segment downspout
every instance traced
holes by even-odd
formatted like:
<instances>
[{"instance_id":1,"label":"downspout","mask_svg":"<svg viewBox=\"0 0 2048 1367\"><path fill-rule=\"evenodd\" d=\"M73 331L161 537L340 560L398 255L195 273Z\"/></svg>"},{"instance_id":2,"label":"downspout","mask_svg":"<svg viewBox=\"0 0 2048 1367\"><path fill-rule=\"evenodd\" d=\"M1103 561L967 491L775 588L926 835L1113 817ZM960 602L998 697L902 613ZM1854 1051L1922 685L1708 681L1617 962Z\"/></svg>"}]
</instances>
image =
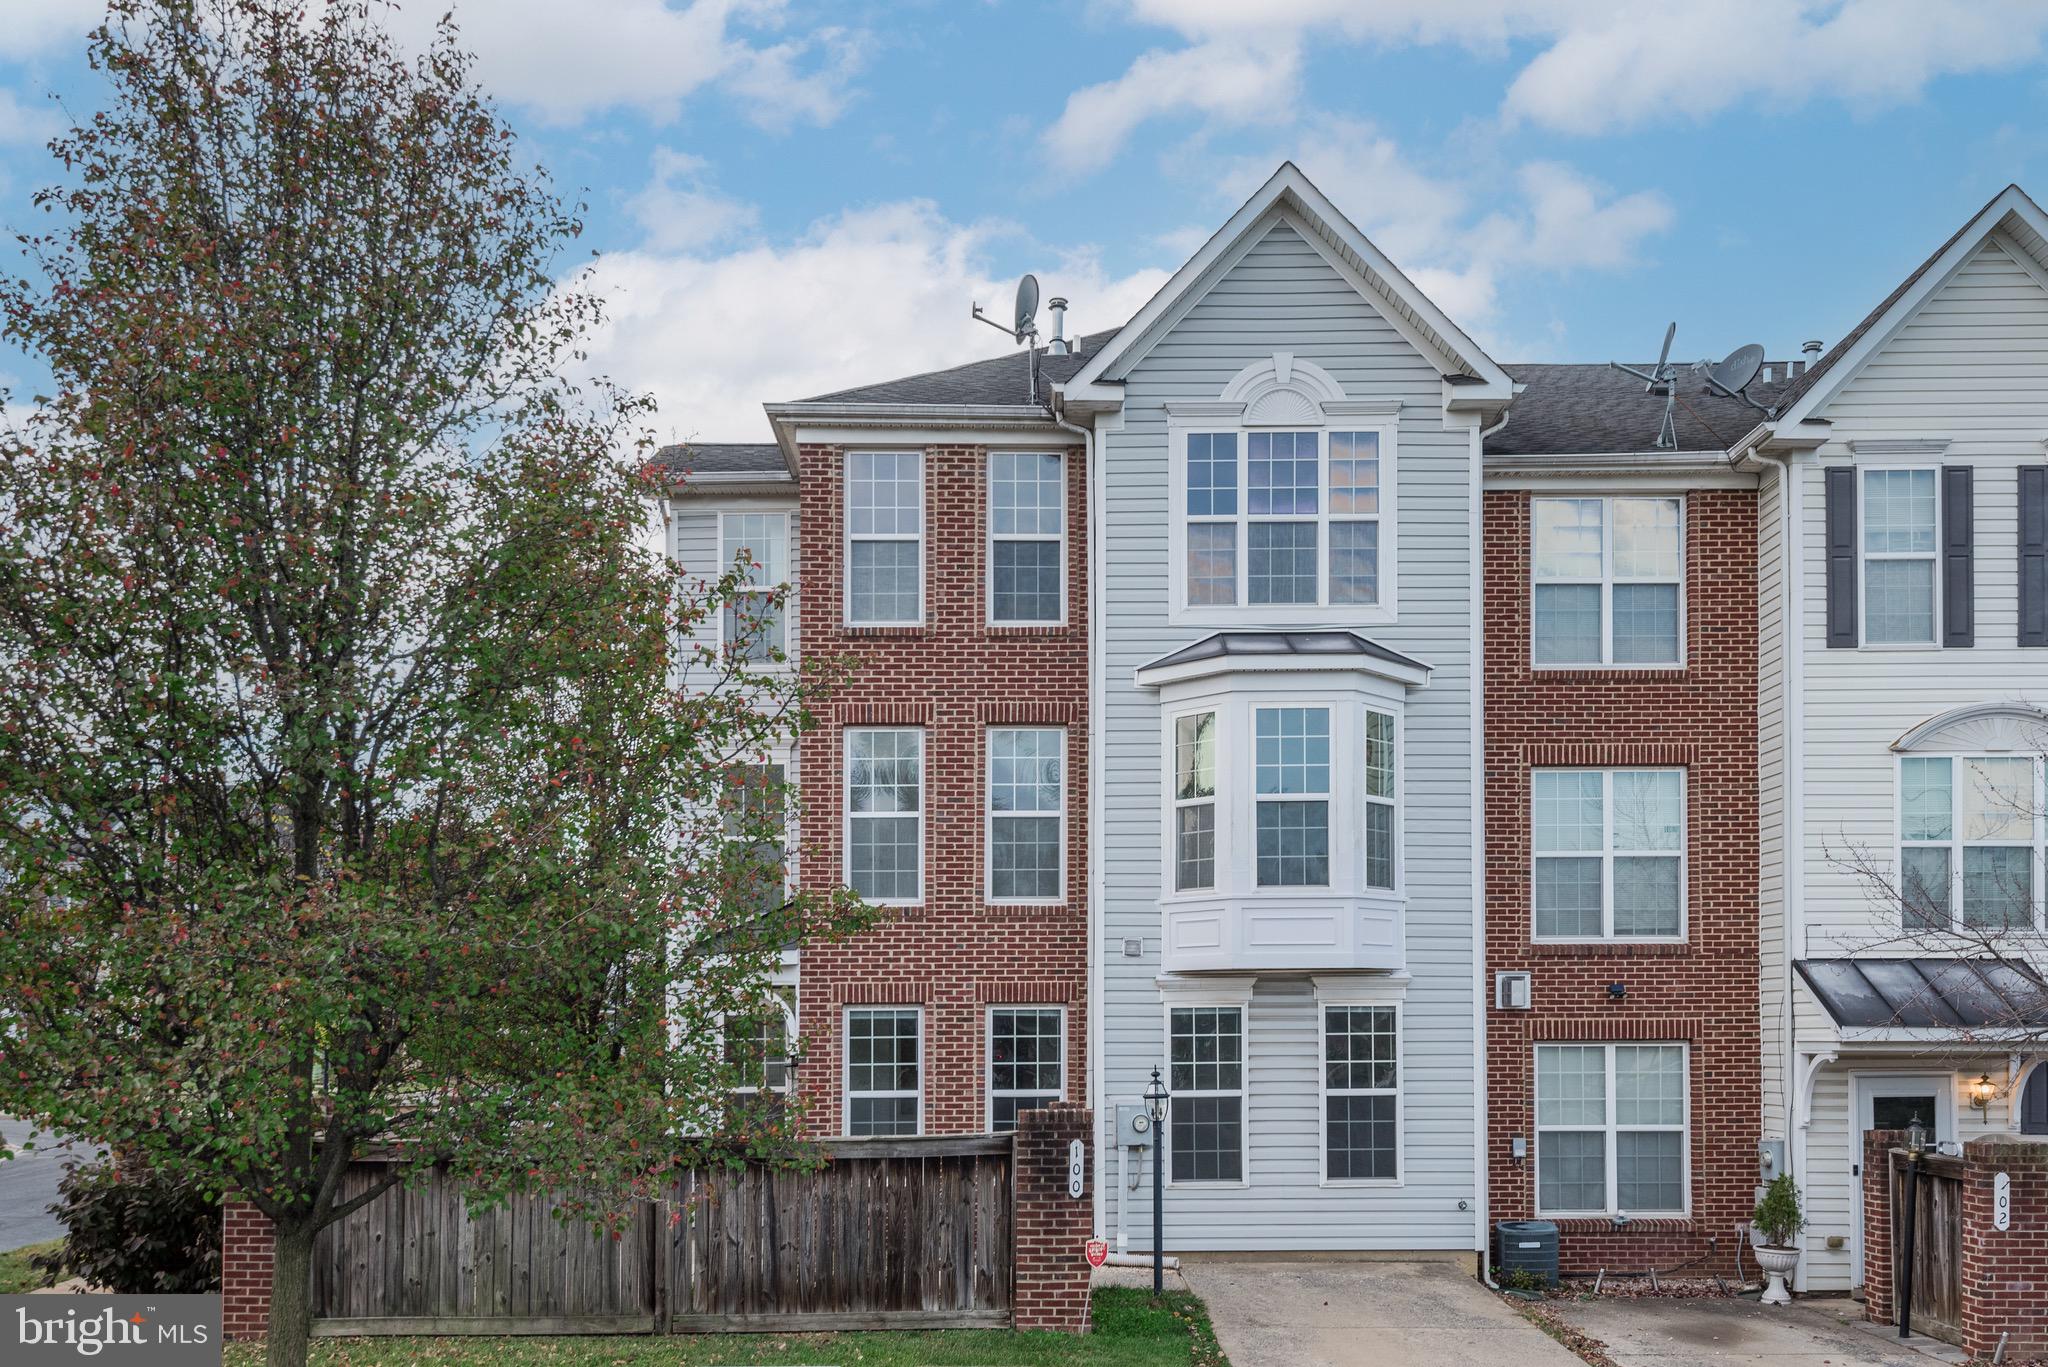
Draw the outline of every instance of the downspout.
<instances>
[{"instance_id":1,"label":"downspout","mask_svg":"<svg viewBox=\"0 0 2048 1367\"><path fill-rule=\"evenodd\" d=\"M1100 693L1103 629L1100 519L1102 502L1098 482L1102 479L1092 430L1072 423L1063 416L1063 396L1055 389L1045 411L1056 426L1081 437L1084 452L1086 561L1088 568L1088 808L1087 1005L1086 1058L1089 1106L1095 1115L1097 1148L1092 1196L1093 1237L1104 1238L1106 1226L1103 1187L1108 1168L1098 1137L1104 1133L1103 973L1101 930L1102 880L1102 700ZM1120 1188L1118 1198L1120 1211L1129 1195ZM1107 1132L1115 1135L1113 1118Z\"/></svg>"},{"instance_id":2,"label":"downspout","mask_svg":"<svg viewBox=\"0 0 2048 1367\"><path fill-rule=\"evenodd\" d=\"M1472 877L1474 913L1475 1137L1476 1234L1482 1284L1497 1293L1503 1290L1491 1275L1489 1123L1488 1093L1487 976L1485 917L1485 828L1484 781L1485 769L1483 555L1484 441L1506 426L1512 409L1504 409L1496 423L1476 430L1473 455L1472 506L1469 531L1473 569L1471 628L1471 706L1473 715L1471 771Z\"/></svg>"}]
</instances>

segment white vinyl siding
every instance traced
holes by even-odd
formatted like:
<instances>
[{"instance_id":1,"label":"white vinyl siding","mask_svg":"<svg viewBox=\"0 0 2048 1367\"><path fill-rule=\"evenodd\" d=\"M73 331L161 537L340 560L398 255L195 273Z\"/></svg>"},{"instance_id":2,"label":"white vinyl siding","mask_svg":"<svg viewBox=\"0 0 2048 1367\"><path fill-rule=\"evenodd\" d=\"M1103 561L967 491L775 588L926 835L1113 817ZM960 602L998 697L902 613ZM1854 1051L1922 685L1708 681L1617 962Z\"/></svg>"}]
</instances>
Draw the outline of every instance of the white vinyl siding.
<instances>
[{"instance_id":1,"label":"white vinyl siding","mask_svg":"<svg viewBox=\"0 0 2048 1367\"><path fill-rule=\"evenodd\" d=\"M1537 940L1675 939L1684 937L1687 893L1685 771L1673 768L1639 769L1538 768L1531 771L1533 931Z\"/></svg>"},{"instance_id":2,"label":"white vinyl siding","mask_svg":"<svg viewBox=\"0 0 2048 1367\"><path fill-rule=\"evenodd\" d=\"M921 901L923 856L923 732L916 728L850 728L846 733L846 814L847 882L853 891L868 901L883 905L913 905Z\"/></svg>"},{"instance_id":3,"label":"white vinyl siding","mask_svg":"<svg viewBox=\"0 0 2048 1367\"><path fill-rule=\"evenodd\" d=\"M1687 1209L1687 1072L1685 1047L1677 1044L1572 1044L1536 1045L1537 1210L1543 1215L1681 1215Z\"/></svg>"},{"instance_id":4,"label":"white vinyl siding","mask_svg":"<svg viewBox=\"0 0 2048 1367\"><path fill-rule=\"evenodd\" d=\"M1065 460L1060 454L999 452L988 455L989 620L992 625L1048 625L1060 623L1065 617L1064 589L1066 490Z\"/></svg>"},{"instance_id":5,"label":"white vinyl siding","mask_svg":"<svg viewBox=\"0 0 2048 1367\"><path fill-rule=\"evenodd\" d=\"M855 1137L916 1135L922 1133L922 1009L914 1007L849 1008L846 1013L846 1072L844 1084L846 1134Z\"/></svg>"},{"instance_id":6,"label":"white vinyl siding","mask_svg":"<svg viewBox=\"0 0 2048 1367\"><path fill-rule=\"evenodd\" d=\"M1063 1008L1036 1006L998 1006L989 1009L988 1060L989 1127L993 1133L1015 1131L1020 1111L1042 1108L1065 1097L1064 1060L1066 1045L1066 1020Z\"/></svg>"},{"instance_id":7,"label":"white vinyl siding","mask_svg":"<svg viewBox=\"0 0 2048 1367\"><path fill-rule=\"evenodd\" d=\"M846 619L849 626L917 625L923 620L923 457L917 452L853 452L845 454L847 549Z\"/></svg>"},{"instance_id":8,"label":"white vinyl siding","mask_svg":"<svg viewBox=\"0 0 2048 1367\"><path fill-rule=\"evenodd\" d=\"M993 902L1050 904L1065 900L1065 731L1059 728L996 728L988 732L987 797L988 898Z\"/></svg>"},{"instance_id":9,"label":"white vinyl siding","mask_svg":"<svg viewBox=\"0 0 2048 1367\"><path fill-rule=\"evenodd\" d=\"M1533 663L1541 666L1676 666L1682 658L1684 515L1681 499L1658 497L1542 497L1531 500Z\"/></svg>"}]
</instances>

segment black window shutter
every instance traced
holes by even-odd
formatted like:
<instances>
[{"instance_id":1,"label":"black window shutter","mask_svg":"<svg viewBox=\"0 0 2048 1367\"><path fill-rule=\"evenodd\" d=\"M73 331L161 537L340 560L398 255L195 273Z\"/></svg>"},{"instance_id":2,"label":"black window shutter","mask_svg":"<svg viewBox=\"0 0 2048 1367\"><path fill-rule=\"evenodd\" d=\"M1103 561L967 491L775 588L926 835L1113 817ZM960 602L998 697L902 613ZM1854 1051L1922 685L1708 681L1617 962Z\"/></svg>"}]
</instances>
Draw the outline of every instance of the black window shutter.
<instances>
[{"instance_id":1,"label":"black window shutter","mask_svg":"<svg viewBox=\"0 0 2048 1367\"><path fill-rule=\"evenodd\" d=\"M1968 466L1942 466L1941 471L1941 582L1944 647L1974 646L1973 493L1973 469Z\"/></svg>"},{"instance_id":2,"label":"black window shutter","mask_svg":"<svg viewBox=\"0 0 2048 1367\"><path fill-rule=\"evenodd\" d=\"M1857 530L1856 471L1852 466L1824 467L1826 561L1827 646L1831 648L1855 648L1858 644L1856 534Z\"/></svg>"},{"instance_id":3,"label":"black window shutter","mask_svg":"<svg viewBox=\"0 0 2048 1367\"><path fill-rule=\"evenodd\" d=\"M2018 645L2048 648L2048 466L2029 466L2018 469L2019 509L2018 584Z\"/></svg>"}]
</instances>

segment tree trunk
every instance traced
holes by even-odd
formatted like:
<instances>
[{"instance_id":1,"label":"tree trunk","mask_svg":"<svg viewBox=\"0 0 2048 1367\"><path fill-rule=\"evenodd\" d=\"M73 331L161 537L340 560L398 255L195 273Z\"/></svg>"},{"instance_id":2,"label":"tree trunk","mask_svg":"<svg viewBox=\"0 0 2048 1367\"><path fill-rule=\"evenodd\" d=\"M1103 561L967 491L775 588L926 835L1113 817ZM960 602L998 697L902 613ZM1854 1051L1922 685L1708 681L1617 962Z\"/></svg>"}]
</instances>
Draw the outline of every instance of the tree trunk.
<instances>
[{"instance_id":1,"label":"tree trunk","mask_svg":"<svg viewBox=\"0 0 2048 1367\"><path fill-rule=\"evenodd\" d=\"M275 1230L273 1273L266 1343L266 1367L306 1367L311 1320L311 1262L315 1233L311 1220L287 1226L279 1224Z\"/></svg>"}]
</instances>

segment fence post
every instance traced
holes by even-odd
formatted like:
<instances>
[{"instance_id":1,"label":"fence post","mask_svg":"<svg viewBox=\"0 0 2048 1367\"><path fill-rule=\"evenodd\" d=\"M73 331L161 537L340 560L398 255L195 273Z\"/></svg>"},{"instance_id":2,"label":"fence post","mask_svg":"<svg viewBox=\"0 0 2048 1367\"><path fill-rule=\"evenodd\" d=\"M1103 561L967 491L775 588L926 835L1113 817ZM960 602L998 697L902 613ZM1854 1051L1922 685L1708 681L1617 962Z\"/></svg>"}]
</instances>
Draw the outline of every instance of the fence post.
<instances>
[{"instance_id":1,"label":"fence post","mask_svg":"<svg viewBox=\"0 0 2048 1367\"><path fill-rule=\"evenodd\" d=\"M1862 1236L1865 1319L1876 1324L1894 1324L1895 1272L1892 1244L1892 1185L1891 1150L1906 1139L1903 1131L1874 1129L1864 1133L1861 1163L1863 1215Z\"/></svg>"},{"instance_id":2,"label":"fence post","mask_svg":"<svg viewBox=\"0 0 2048 1367\"><path fill-rule=\"evenodd\" d=\"M2006 1361L2034 1359L2048 1352L2048 1140L2031 1136L2007 1135L1972 1140L1964 1146L1965 1168L1961 1192L1960 1315L1965 1350L1987 1361L2007 1334ZM2009 1199L2007 1229L1996 1229L1994 1204L1999 1173L2007 1177Z\"/></svg>"},{"instance_id":3,"label":"fence post","mask_svg":"<svg viewBox=\"0 0 2048 1367\"><path fill-rule=\"evenodd\" d=\"M261 1340L266 1336L271 1293L274 1246L271 1221L249 1203L231 1195L223 1200L221 1260L222 1326L224 1338L237 1341Z\"/></svg>"},{"instance_id":4,"label":"fence post","mask_svg":"<svg viewBox=\"0 0 2048 1367\"><path fill-rule=\"evenodd\" d=\"M1060 1103L1019 1114L1013 1158L1014 1209L1014 1270L1013 1325L1018 1329L1046 1329L1085 1334L1090 1329L1090 1269L1084 1247L1092 1232L1093 1114L1079 1104ZM1081 1144L1083 1183L1078 1199L1069 1191L1070 1152L1075 1141Z\"/></svg>"}]
</instances>

